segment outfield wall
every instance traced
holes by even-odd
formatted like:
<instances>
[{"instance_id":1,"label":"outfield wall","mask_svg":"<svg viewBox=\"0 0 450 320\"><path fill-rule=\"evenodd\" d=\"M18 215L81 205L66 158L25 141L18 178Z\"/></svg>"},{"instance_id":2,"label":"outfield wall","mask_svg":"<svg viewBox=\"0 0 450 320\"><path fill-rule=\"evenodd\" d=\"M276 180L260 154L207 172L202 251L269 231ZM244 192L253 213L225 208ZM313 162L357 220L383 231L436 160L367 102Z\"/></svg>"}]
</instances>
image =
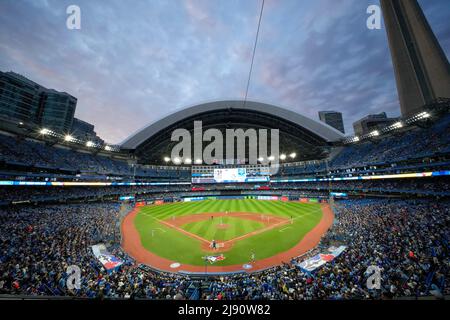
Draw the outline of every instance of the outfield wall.
<instances>
[{"instance_id":1,"label":"outfield wall","mask_svg":"<svg viewBox=\"0 0 450 320\"><path fill-rule=\"evenodd\" d=\"M270 195L272 196L264 195L244 195L240 196L208 196L186 197L181 200L185 202L197 201L210 200L245 199L250 199L270 201L298 201L306 203L310 202L311 203L328 203L328 200L326 198L312 197L307 197L301 198L297 196L282 196Z\"/></svg>"}]
</instances>

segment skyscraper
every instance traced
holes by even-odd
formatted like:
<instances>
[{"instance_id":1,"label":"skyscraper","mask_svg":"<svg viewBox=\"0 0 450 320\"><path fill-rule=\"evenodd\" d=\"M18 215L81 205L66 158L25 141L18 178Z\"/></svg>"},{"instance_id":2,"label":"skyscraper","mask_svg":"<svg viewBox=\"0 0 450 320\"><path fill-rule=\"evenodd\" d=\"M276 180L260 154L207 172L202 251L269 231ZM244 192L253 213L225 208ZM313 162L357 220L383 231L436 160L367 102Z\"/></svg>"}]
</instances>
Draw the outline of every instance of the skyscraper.
<instances>
[{"instance_id":1,"label":"skyscraper","mask_svg":"<svg viewBox=\"0 0 450 320\"><path fill-rule=\"evenodd\" d=\"M48 89L32 81L21 75L11 72L0 72L0 116L6 119L35 124L62 133L67 133L71 128L77 102L76 98L64 92L59 92L52 89Z\"/></svg>"},{"instance_id":2,"label":"skyscraper","mask_svg":"<svg viewBox=\"0 0 450 320\"><path fill-rule=\"evenodd\" d=\"M36 84L28 80L10 72L4 73L0 71L0 116L5 119L23 122L36 122L36 116L39 103L39 86Z\"/></svg>"},{"instance_id":3,"label":"skyscraper","mask_svg":"<svg viewBox=\"0 0 450 320\"><path fill-rule=\"evenodd\" d=\"M104 142L103 140L99 138L94 130L94 125L80 119L74 117L73 120L71 129L70 134L77 138L81 140L90 141L101 144L105 143Z\"/></svg>"},{"instance_id":4,"label":"skyscraper","mask_svg":"<svg viewBox=\"0 0 450 320\"><path fill-rule=\"evenodd\" d=\"M449 63L422 11L417 0L380 0L383 13L394 68L402 116L407 117L420 112L423 106L430 103L439 98L450 98L450 68Z\"/></svg>"},{"instance_id":5,"label":"skyscraper","mask_svg":"<svg viewBox=\"0 0 450 320\"><path fill-rule=\"evenodd\" d=\"M334 111L319 111L319 117L320 121L321 121L336 129L345 134L345 131L343 121L342 113Z\"/></svg>"},{"instance_id":6,"label":"skyscraper","mask_svg":"<svg viewBox=\"0 0 450 320\"><path fill-rule=\"evenodd\" d=\"M47 89L41 93L41 98L43 102L40 109L39 107L38 123L43 127L51 129L61 133L67 133L71 129L77 102L76 98L64 92L59 92L51 89Z\"/></svg>"}]
</instances>

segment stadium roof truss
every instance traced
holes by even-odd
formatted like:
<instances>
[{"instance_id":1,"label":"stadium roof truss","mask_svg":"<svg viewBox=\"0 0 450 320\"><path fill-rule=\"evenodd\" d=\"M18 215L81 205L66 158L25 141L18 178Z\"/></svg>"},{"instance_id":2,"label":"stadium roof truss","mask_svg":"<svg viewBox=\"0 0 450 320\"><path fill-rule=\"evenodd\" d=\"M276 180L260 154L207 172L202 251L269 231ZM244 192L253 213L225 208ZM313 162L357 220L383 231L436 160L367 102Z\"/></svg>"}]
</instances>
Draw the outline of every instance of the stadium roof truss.
<instances>
[{"instance_id":1,"label":"stadium roof truss","mask_svg":"<svg viewBox=\"0 0 450 320\"><path fill-rule=\"evenodd\" d=\"M300 114L281 107L259 102L234 100L226 101L217 101L205 103L185 108L150 124L128 138L120 145L122 149L132 151L142 163L155 164L161 163L164 156L170 155L172 148L177 142L171 142L171 135L174 129L184 128L193 133L194 121L202 121L203 132L211 128L219 129L223 132L227 129L249 128L258 129L280 129L280 152L290 152L295 151L299 157L295 160L304 160L319 159L326 156L325 150L334 142L342 140L344 136L341 132L325 124L311 119Z\"/></svg>"}]
</instances>

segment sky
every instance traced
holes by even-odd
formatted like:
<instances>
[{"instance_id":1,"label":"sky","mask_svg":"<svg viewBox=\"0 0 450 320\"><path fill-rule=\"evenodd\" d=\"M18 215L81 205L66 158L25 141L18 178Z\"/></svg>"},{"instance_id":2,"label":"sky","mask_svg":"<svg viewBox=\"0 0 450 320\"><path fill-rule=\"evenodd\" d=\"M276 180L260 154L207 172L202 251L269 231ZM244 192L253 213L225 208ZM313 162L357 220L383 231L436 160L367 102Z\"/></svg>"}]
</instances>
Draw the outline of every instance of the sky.
<instances>
[{"instance_id":1,"label":"sky","mask_svg":"<svg viewBox=\"0 0 450 320\"><path fill-rule=\"evenodd\" d=\"M94 124L98 135L110 143L120 143L132 133L170 113L201 102L228 99L240 99L244 97L261 4L260 0L0 0L0 70L17 72L46 87L70 93L78 99L76 117ZM393 70L384 25L380 31L366 28L367 7L372 4L379 4L378 0L266 0L248 95L248 99L270 103L288 108L316 120L320 110L342 111L347 135L353 133L352 123L365 115L385 111L390 116L399 116L400 112ZM419 0L422 7L448 58L450 53L450 13L448 0ZM81 30L69 30L66 26L67 17L66 8L73 3L81 8Z\"/></svg>"}]
</instances>

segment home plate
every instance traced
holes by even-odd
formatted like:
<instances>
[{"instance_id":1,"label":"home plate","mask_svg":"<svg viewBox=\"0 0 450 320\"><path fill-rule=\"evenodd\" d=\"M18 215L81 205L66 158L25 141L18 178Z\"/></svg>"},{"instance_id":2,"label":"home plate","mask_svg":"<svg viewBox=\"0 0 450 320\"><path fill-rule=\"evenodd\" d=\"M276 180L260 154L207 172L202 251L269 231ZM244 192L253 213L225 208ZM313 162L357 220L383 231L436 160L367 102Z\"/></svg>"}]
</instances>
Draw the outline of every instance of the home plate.
<instances>
[{"instance_id":1,"label":"home plate","mask_svg":"<svg viewBox=\"0 0 450 320\"><path fill-rule=\"evenodd\" d=\"M180 267L182 265L180 263L176 262L171 264L170 263L170 268L175 269Z\"/></svg>"}]
</instances>

